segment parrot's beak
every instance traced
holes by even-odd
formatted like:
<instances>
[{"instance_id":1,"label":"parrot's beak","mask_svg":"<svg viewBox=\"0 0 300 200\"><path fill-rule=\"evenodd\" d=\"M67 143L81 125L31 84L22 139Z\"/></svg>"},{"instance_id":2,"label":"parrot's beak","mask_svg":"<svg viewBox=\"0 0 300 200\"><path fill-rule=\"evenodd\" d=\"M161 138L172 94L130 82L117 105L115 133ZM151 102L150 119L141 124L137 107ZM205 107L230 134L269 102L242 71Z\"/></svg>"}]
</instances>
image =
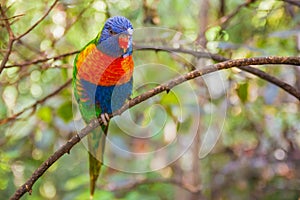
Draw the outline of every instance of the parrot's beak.
<instances>
[{"instance_id":1,"label":"parrot's beak","mask_svg":"<svg viewBox=\"0 0 300 200\"><path fill-rule=\"evenodd\" d=\"M121 34L119 37L119 45L121 49L123 49L124 54L127 50L129 46L130 38L131 36L127 34Z\"/></svg>"},{"instance_id":2,"label":"parrot's beak","mask_svg":"<svg viewBox=\"0 0 300 200\"><path fill-rule=\"evenodd\" d=\"M130 29L127 29L127 31L119 36L119 45L121 49L123 49L124 54L127 50L130 44L129 43L133 33L133 29L132 28L128 28Z\"/></svg>"},{"instance_id":3,"label":"parrot's beak","mask_svg":"<svg viewBox=\"0 0 300 200\"><path fill-rule=\"evenodd\" d=\"M133 33L133 29L132 28L128 28L127 31L129 35L132 35Z\"/></svg>"}]
</instances>

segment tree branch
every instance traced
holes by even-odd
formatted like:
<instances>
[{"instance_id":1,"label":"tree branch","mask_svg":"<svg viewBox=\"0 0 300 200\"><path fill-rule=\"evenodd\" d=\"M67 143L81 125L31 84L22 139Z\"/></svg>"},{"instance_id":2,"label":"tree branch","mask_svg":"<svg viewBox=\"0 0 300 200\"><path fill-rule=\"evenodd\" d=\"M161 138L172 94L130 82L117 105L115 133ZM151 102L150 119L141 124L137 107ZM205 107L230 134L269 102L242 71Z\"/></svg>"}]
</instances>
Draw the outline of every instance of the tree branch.
<instances>
[{"instance_id":1,"label":"tree branch","mask_svg":"<svg viewBox=\"0 0 300 200\"><path fill-rule=\"evenodd\" d=\"M215 61L221 62L229 60L229 59L222 56L218 54L214 54L206 52L200 52L192 50L184 49L180 48L158 47L149 46L135 45L135 50L143 51L146 50L164 51L180 53L189 54L194 56L198 58L210 58L214 60ZM297 89L290 85L273 76L268 74L260 69L254 68L250 66L242 66L238 68L244 71L246 71L259 77L267 81L276 85L284 90L298 99L300 99L300 93ZM43 58L28 62L14 64L5 66L5 68L16 67L23 67L48 61L54 59L52 60L57 60L65 57L73 55L78 53L80 51L73 51L67 53L47 58Z\"/></svg>"},{"instance_id":2,"label":"tree branch","mask_svg":"<svg viewBox=\"0 0 300 200\"><path fill-rule=\"evenodd\" d=\"M9 19L6 15L5 11L0 3L0 11L3 18L6 29L9 35L9 38L7 47L6 52L1 63L0 68L0 75L3 70L7 62L12 51L13 45L13 44L15 41L15 37L10 25Z\"/></svg>"},{"instance_id":3,"label":"tree branch","mask_svg":"<svg viewBox=\"0 0 300 200\"><path fill-rule=\"evenodd\" d=\"M0 125L2 125L10 122L15 120L21 115L25 112L32 109L35 110L38 105L43 103L48 99L54 96L59 93L59 92L65 88L70 84L72 80L71 79L69 80L57 89L48 95L41 99L37 101L32 105L23 109L23 110L9 117L4 119L0 119Z\"/></svg>"},{"instance_id":4,"label":"tree branch","mask_svg":"<svg viewBox=\"0 0 300 200\"><path fill-rule=\"evenodd\" d=\"M299 100L300 100L300 91L298 90L294 87L289 84L284 82L277 78L259 69L249 66L238 66L236 67L242 70L255 75L281 88L291 95L295 97ZM222 62L230 60L218 54L214 54L206 52L201 52L190 50L178 48L158 47L135 45L136 50L147 50L164 51L180 53L189 54L194 56L198 58L209 58L214 60L215 61Z\"/></svg>"},{"instance_id":5,"label":"tree branch","mask_svg":"<svg viewBox=\"0 0 300 200\"><path fill-rule=\"evenodd\" d=\"M231 60L215 64L202 69L197 69L183 75L174 78L144 93L136 97L129 101L119 110L109 115L111 118L117 115L121 114L126 110L162 92L167 91L180 84L189 80L220 70L236 67L251 65L276 64L300 65L300 57L258 57L256 58L250 58ZM18 188L14 194L10 199L12 200L16 200L23 196L27 192L32 193L32 187L37 180L46 172L48 168L52 165L61 157L65 154L70 152L70 151L81 139L87 135L94 129L99 126L102 122L101 118L91 120L89 124L85 127L77 134L71 138L68 142L63 145L52 155L45 161L41 165L23 185Z\"/></svg>"},{"instance_id":6,"label":"tree branch","mask_svg":"<svg viewBox=\"0 0 300 200\"><path fill-rule=\"evenodd\" d=\"M0 75L3 70L7 62L12 51L13 45L15 41L19 40L30 32L37 26L47 17L50 12L55 6L59 0L55 0L51 6L43 16L34 24L26 31L22 34L18 36L15 36L11 28L10 21L9 23L9 19L6 15L5 11L0 3L0 11L2 16L5 23L5 26L9 35L9 39L6 52L0 66Z\"/></svg>"},{"instance_id":7,"label":"tree branch","mask_svg":"<svg viewBox=\"0 0 300 200\"><path fill-rule=\"evenodd\" d=\"M26 35L39 25L49 14L51 11L55 6L58 2L60 0L55 0L53 3L43 16L34 24L26 31L22 34L17 37L16 36L16 40L18 40L25 36Z\"/></svg>"},{"instance_id":8,"label":"tree branch","mask_svg":"<svg viewBox=\"0 0 300 200\"><path fill-rule=\"evenodd\" d=\"M192 55L198 58L209 58L219 62L227 61L228 59L218 54L214 54L207 52L202 52L191 50L179 48L161 47L145 46L139 45L135 45L135 50L143 51L147 50L162 51L181 53L188 54ZM298 99L300 99L300 92L296 88L265 72L259 69L249 66L241 66L237 68L247 72L248 72L257 76L271 83L272 83L281 88ZM16 64L4 66L7 68L14 67L20 66L18 67L23 67L44 62L51 60L56 60L73 55L79 52L78 50L51 57L39 59L32 61ZM24 110L6 119L0 120L0 125L14 120L26 111L35 107L37 105L32 105ZM54 96L50 94L50 97ZM39 101L35 103L39 104ZM46 99L49 97L45 97Z\"/></svg>"},{"instance_id":9,"label":"tree branch","mask_svg":"<svg viewBox=\"0 0 300 200\"><path fill-rule=\"evenodd\" d=\"M281 88L285 91L291 95L295 97L299 100L300 100L300 91L296 88L287 83L286 83L275 77L270 75L267 73L259 69L251 67L252 66L240 66L238 68L244 71L246 71L259 77Z\"/></svg>"},{"instance_id":10,"label":"tree branch","mask_svg":"<svg viewBox=\"0 0 300 200\"><path fill-rule=\"evenodd\" d=\"M50 60L54 60L54 61L59 59L73 55L79 53L79 51L74 51L70 52L62 54L56 56L43 58L27 62L13 64L11 65L6 65L5 68L18 67L23 67L31 65L40 63L45 62Z\"/></svg>"},{"instance_id":11,"label":"tree branch","mask_svg":"<svg viewBox=\"0 0 300 200\"><path fill-rule=\"evenodd\" d=\"M19 18L25 16L25 14L20 14L7 18L1 18L0 20L9 20Z\"/></svg>"},{"instance_id":12,"label":"tree branch","mask_svg":"<svg viewBox=\"0 0 300 200\"><path fill-rule=\"evenodd\" d=\"M245 1L247 2L243 3L237 7L234 11L229 14L222 17L221 17L219 21L223 29L225 28L230 20L239 13L242 8L247 7L251 4L254 3L255 3L256 0L247 0Z\"/></svg>"}]
</instances>

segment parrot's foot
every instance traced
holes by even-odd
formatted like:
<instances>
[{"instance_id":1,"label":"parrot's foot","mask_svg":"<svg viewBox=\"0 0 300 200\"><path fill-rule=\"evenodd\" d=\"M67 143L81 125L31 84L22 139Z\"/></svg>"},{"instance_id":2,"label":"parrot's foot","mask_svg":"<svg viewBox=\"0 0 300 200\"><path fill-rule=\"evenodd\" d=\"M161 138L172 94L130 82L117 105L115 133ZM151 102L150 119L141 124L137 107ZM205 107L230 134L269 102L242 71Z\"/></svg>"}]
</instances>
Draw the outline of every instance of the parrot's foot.
<instances>
[{"instance_id":1,"label":"parrot's foot","mask_svg":"<svg viewBox=\"0 0 300 200\"><path fill-rule=\"evenodd\" d=\"M106 113L104 113L100 115L100 117L104 125L107 126L108 124L108 122L110 119L109 115Z\"/></svg>"}]
</instances>

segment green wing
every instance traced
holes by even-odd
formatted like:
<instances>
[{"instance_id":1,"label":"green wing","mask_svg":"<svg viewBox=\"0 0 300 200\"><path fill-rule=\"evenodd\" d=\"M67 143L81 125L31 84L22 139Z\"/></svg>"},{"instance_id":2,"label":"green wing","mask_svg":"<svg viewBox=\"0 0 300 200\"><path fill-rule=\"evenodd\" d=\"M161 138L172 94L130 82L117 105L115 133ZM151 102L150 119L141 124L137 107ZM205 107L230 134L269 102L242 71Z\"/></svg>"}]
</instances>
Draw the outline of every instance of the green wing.
<instances>
[{"instance_id":1,"label":"green wing","mask_svg":"<svg viewBox=\"0 0 300 200\"><path fill-rule=\"evenodd\" d=\"M90 183L90 193L92 198L94 193L97 179L98 178L103 161L103 157L105 146L105 142L108 126L100 126L91 132L88 136L89 163ZM74 61L73 76L73 80L72 84L75 98L78 103L79 109L84 120L87 124L92 119L99 116L101 112L101 107L91 107L90 101L86 99L85 90L80 83L80 79L77 75L78 73L78 69L77 62L78 64L79 55L84 53L88 46L92 44L96 44L99 38L99 33L96 38L88 43L77 55ZM81 59L84 59L84 57L81 56Z\"/></svg>"}]
</instances>

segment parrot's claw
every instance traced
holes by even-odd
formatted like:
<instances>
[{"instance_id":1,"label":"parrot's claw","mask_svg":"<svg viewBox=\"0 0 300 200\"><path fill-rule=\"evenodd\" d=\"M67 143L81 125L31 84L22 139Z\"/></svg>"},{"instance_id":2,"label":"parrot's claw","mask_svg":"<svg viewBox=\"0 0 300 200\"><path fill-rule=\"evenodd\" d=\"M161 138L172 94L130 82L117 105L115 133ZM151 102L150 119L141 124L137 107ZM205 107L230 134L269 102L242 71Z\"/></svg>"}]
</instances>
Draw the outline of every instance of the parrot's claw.
<instances>
[{"instance_id":1,"label":"parrot's claw","mask_svg":"<svg viewBox=\"0 0 300 200\"><path fill-rule=\"evenodd\" d=\"M168 94L169 93L171 89L169 88L170 87L166 88L166 93Z\"/></svg>"},{"instance_id":2,"label":"parrot's claw","mask_svg":"<svg viewBox=\"0 0 300 200\"><path fill-rule=\"evenodd\" d=\"M110 119L109 115L106 113L104 113L100 115L100 117L104 125L107 126L108 124L108 122Z\"/></svg>"}]
</instances>

